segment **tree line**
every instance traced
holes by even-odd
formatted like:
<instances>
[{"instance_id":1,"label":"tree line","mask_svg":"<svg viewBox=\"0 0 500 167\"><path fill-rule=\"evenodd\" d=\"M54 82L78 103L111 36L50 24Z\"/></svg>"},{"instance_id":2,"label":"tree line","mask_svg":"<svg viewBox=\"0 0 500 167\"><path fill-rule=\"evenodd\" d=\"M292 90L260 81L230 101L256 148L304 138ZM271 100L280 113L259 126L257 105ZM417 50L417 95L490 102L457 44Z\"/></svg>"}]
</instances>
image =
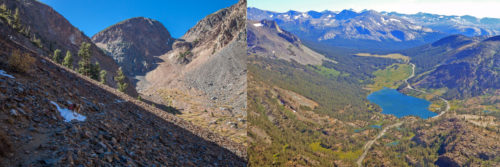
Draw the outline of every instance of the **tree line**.
<instances>
[{"instance_id":1,"label":"tree line","mask_svg":"<svg viewBox=\"0 0 500 167\"><path fill-rule=\"evenodd\" d=\"M55 50L52 56L52 60L57 63L74 70L81 74L91 78L104 84L106 84L107 70L101 70L99 62L95 61L94 65L91 61L92 57L91 44L84 41L81 45L79 50L77 54L80 59L78 62L78 68L73 68L73 57L71 51L66 51L66 56L65 54L64 59L61 54L62 50L58 49ZM114 79L117 83L119 91L124 92L128 85L125 81L125 76L120 66L120 68L117 71L117 76L114 77Z\"/></svg>"}]
</instances>

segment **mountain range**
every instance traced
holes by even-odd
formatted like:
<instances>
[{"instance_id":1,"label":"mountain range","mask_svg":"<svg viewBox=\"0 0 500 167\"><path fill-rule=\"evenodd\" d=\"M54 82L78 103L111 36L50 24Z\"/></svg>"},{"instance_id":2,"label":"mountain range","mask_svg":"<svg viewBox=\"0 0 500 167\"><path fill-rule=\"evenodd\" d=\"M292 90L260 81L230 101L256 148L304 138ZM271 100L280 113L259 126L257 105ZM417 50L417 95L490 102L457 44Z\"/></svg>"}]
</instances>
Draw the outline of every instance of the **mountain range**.
<instances>
[{"instance_id":1,"label":"mountain range","mask_svg":"<svg viewBox=\"0 0 500 167\"><path fill-rule=\"evenodd\" d=\"M427 14L421 13L412 15L408 15L396 13L379 12L372 10L365 10L358 12L351 10L344 10L339 12L327 11L318 12L314 11L300 12L291 10L283 13L262 10L255 8L248 8L248 16L249 20L275 20L282 28L295 34L304 40L324 43L334 46L374 51L392 51L400 49L410 48L432 42L449 35L460 33L464 35L483 35L490 36L499 34L500 19L486 18L480 19L469 16L448 16Z\"/></svg>"},{"instance_id":2,"label":"mountain range","mask_svg":"<svg viewBox=\"0 0 500 167\"><path fill-rule=\"evenodd\" d=\"M449 34L460 34L471 37L474 36L489 36L500 35L500 18L479 18L472 16L468 15L460 16L454 16L433 14L427 13L405 14L394 12L380 12L385 15L400 17L407 20L415 24L421 25L437 31L443 32Z\"/></svg>"}]
</instances>

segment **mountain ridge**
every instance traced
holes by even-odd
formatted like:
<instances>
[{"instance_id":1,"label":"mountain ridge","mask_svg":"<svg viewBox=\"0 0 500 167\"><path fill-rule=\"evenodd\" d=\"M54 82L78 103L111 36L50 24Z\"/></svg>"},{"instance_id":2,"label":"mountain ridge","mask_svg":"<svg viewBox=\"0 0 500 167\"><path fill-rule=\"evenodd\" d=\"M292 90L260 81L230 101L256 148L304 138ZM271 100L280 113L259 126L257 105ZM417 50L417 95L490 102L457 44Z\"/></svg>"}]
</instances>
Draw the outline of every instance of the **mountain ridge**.
<instances>
[{"instance_id":1,"label":"mountain ridge","mask_svg":"<svg viewBox=\"0 0 500 167\"><path fill-rule=\"evenodd\" d=\"M92 37L92 41L103 50L107 52L107 55L112 57L123 69L124 73L128 76L137 80L136 76L142 76L157 67L157 63L161 61L158 57L172 49L172 45L175 40L161 23L153 19L141 17L136 17L134 18L126 19L99 32Z\"/></svg>"},{"instance_id":2,"label":"mountain ridge","mask_svg":"<svg viewBox=\"0 0 500 167\"><path fill-rule=\"evenodd\" d=\"M27 40L26 38L32 39L34 38L40 41L39 46L37 46L42 48L38 50L40 54L48 55L52 55L54 50L59 49L64 53L69 50L73 55L73 62L71 63L75 68L80 58L77 54L81 44L85 42L90 44L90 49L92 54L91 63L99 62L101 66L101 69L106 70L108 74L105 79L106 83L116 88L117 84L113 77L117 75L117 73L119 66L109 57L96 46L89 38L51 7L37 1L29 0L10 1L2 0L0 4L4 4L7 8L13 10L17 8L19 10L20 24L24 27L26 32L22 35L19 33L11 33L11 38L19 42ZM129 94L134 96L138 95L134 88L128 87L125 91ZM125 83L129 83L129 79L125 79ZM29 37L25 36L28 31Z\"/></svg>"}]
</instances>

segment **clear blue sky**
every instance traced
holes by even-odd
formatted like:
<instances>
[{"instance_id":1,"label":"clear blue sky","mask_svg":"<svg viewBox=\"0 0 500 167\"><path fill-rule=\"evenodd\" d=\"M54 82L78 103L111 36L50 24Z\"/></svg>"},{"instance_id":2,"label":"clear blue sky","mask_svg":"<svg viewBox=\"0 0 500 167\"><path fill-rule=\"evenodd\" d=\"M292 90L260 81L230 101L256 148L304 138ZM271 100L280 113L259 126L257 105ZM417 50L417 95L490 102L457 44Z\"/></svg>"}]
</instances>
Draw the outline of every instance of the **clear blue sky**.
<instances>
[{"instance_id":1,"label":"clear blue sky","mask_svg":"<svg viewBox=\"0 0 500 167\"><path fill-rule=\"evenodd\" d=\"M478 17L489 17L500 18L500 13L498 9L500 6L500 0L248 0L248 6L268 10L279 12L284 12L290 10L295 10L304 12L310 10L321 11L325 10L338 11L345 9L353 9L357 11L360 11L364 9L370 9L378 11L385 11L389 12L394 11L401 13L413 14L414 13L422 12L446 15L470 15Z\"/></svg>"},{"instance_id":2,"label":"clear blue sky","mask_svg":"<svg viewBox=\"0 0 500 167\"><path fill-rule=\"evenodd\" d=\"M91 37L96 33L110 26L119 22L133 17L137 17L141 16L151 18L160 21L169 31L174 38L179 38L199 21L206 16L219 10L235 4L239 0L42 0L40 1L52 7L66 18L75 26L84 32L87 36Z\"/></svg>"}]
</instances>

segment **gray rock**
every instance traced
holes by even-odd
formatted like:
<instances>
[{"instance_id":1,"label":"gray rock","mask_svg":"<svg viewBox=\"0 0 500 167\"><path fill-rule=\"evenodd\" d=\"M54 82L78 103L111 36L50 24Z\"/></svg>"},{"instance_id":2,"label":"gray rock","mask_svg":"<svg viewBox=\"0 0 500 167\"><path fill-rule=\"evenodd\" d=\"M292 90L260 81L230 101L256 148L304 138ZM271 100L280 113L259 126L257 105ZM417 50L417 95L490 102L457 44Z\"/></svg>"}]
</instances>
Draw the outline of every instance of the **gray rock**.
<instances>
[{"instance_id":1,"label":"gray rock","mask_svg":"<svg viewBox=\"0 0 500 167\"><path fill-rule=\"evenodd\" d=\"M14 116L18 116L18 112L14 109L11 109L10 112L11 115Z\"/></svg>"}]
</instances>

